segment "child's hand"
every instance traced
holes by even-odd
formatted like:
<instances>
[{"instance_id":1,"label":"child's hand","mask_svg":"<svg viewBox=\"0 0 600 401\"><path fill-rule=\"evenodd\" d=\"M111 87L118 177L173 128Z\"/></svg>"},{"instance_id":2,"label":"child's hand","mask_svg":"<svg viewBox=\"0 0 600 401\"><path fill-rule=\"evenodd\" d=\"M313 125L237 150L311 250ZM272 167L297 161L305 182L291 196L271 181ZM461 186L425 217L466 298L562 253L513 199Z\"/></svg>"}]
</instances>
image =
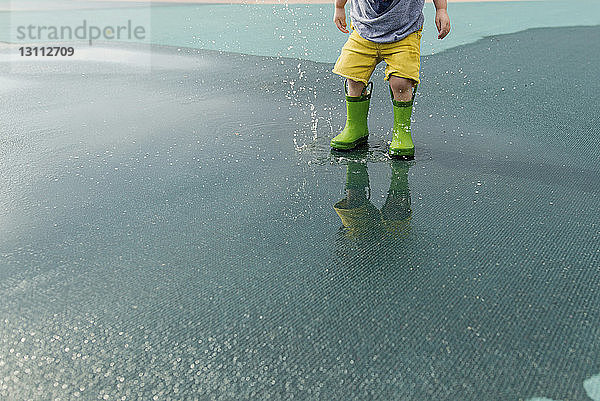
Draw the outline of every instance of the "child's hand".
<instances>
[{"instance_id":1,"label":"child's hand","mask_svg":"<svg viewBox=\"0 0 600 401\"><path fill-rule=\"evenodd\" d=\"M438 9L436 12L435 22L439 33L438 39L442 39L447 36L451 29L450 24L450 19L445 9Z\"/></svg>"},{"instance_id":2,"label":"child's hand","mask_svg":"<svg viewBox=\"0 0 600 401\"><path fill-rule=\"evenodd\" d=\"M334 22L339 30L344 33L350 33L347 29L345 10L344 7L335 7L334 20Z\"/></svg>"}]
</instances>

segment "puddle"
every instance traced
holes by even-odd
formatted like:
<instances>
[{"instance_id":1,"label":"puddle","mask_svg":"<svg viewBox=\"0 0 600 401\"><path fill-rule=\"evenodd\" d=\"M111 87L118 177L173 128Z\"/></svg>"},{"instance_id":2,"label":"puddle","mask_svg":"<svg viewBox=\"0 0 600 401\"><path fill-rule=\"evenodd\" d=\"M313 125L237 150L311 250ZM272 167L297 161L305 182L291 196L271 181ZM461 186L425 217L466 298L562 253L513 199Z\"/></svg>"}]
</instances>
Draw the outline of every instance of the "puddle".
<instances>
[{"instance_id":1,"label":"puddle","mask_svg":"<svg viewBox=\"0 0 600 401\"><path fill-rule=\"evenodd\" d=\"M587 68L598 63L598 27L527 31L479 42L427 58L414 119L417 160L399 167L386 156L391 107L380 69L376 73L370 120L371 138L366 151L332 155L328 142L344 121L343 87L328 64L216 52L198 52L200 70L178 68L178 62L144 74L113 74L105 63L93 64L91 73L52 74L43 68L23 71L31 85L9 92L10 104L0 103L6 135L1 159L3 190L0 199L0 310L3 317L0 397L32 398L177 399L186 398L391 400L519 400L541 395L555 401L597 399L597 365L590 356L599 355L598 269L600 262L597 186L589 179L599 173L596 112L598 81L587 79ZM556 69L572 71L572 83L587 91L562 93ZM156 49L162 60L178 53L176 48ZM550 44L561 53L560 64L548 50ZM520 88L504 95L501 87Z\"/></svg>"}]
</instances>

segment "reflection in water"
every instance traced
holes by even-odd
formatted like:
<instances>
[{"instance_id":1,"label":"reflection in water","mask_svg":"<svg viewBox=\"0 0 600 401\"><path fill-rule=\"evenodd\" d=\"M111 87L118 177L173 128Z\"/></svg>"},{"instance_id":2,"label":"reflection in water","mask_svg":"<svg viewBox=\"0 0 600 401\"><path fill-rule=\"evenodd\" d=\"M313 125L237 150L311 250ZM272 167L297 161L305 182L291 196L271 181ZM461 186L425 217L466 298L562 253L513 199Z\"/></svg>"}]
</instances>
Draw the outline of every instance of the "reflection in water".
<instances>
[{"instance_id":1,"label":"reflection in water","mask_svg":"<svg viewBox=\"0 0 600 401\"><path fill-rule=\"evenodd\" d=\"M384 204L379 208L371 201L371 185L365 153L344 153L346 168L345 197L333 205L342 223L337 244L337 255L343 268L338 270L332 280L336 286L328 289L328 308L337 312L321 318L331 328L330 338L343 337L350 345L342 351L356 360L369 361L367 368L379 373L386 370L378 365L379 350L385 349L389 364L394 364L398 386L390 389L382 385L380 394L410 400L445 399L552 401L600 401L600 376L590 376L590 371L570 372L569 366L585 366L587 339L591 335L589 327L576 327L569 320L565 321L559 307L547 308L548 304L559 305L561 301L548 299L543 289L558 285L536 284L536 278L523 277L523 272L503 270L496 275L482 263L472 262L474 269L454 269L449 273L429 264L426 268L402 269L411 265L419 239L417 223L412 221L411 195L408 174L415 162L391 161L391 178ZM561 328L550 334L545 334L550 321L561 321ZM339 314L352 317L341 323L338 318ZM491 383L486 381L491 377L502 377ZM548 342L561 345L556 348L548 347Z\"/></svg>"},{"instance_id":2,"label":"reflection in water","mask_svg":"<svg viewBox=\"0 0 600 401\"><path fill-rule=\"evenodd\" d=\"M345 238L353 240L382 241L404 237L410 232L411 206L410 190L408 183L408 171L411 166L410 162L402 161L392 161L391 166L392 171L390 185L385 202L380 211L370 200L370 185L366 161L350 160L347 165L346 184L346 197L335 204L334 209L339 216L343 226L342 230Z\"/></svg>"}]
</instances>

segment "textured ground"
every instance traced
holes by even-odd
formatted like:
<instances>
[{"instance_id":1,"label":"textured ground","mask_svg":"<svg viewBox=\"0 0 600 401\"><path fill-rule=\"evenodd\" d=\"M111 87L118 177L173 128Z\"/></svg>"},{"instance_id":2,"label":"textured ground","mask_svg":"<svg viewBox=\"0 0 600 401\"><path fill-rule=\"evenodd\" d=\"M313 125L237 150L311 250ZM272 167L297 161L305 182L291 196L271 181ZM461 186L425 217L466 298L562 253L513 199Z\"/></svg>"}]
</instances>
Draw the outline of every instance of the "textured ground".
<instances>
[{"instance_id":1,"label":"textured ground","mask_svg":"<svg viewBox=\"0 0 600 401\"><path fill-rule=\"evenodd\" d=\"M155 47L150 71L134 45L108 50L120 62L0 62L2 133L0 140L0 396L4 399L237 399L526 400L541 396L558 401L599 400L600 307L598 290L600 261L598 79L600 28L541 29L490 38L423 59L423 80L415 111L416 162L393 164L384 156L392 116L388 93L378 69L370 118L370 149L342 156L329 154L328 143L343 123L342 85L326 63ZM370 174L370 220L355 219L353 229L344 229L333 206L344 197L347 167Z\"/></svg>"}]
</instances>

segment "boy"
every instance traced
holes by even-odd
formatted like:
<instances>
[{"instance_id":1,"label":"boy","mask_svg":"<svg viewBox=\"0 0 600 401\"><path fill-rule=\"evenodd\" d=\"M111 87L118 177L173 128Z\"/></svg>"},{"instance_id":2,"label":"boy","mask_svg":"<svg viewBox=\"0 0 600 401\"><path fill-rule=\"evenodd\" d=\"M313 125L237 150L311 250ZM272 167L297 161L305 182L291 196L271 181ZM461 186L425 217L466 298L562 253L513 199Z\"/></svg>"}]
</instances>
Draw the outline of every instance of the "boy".
<instances>
[{"instance_id":1,"label":"boy","mask_svg":"<svg viewBox=\"0 0 600 401\"><path fill-rule=\"evenodd\" d=\"M389 81L394 113L393 138L389 148L389 156L407 159L414 159L414 145L412 141L410 127L413 102L419 80L420 58L420 41L424 18L423 14L424 0L351 0L351 27L353 31L343 48L332 72L346 78L347 121L344 130L331 141L331 148L338 150L350 150L366 142L368 137L367 118L372 86L369 80L376 65L382 61L386 61L385 80ZM433 0L436 8L435 22L439 33L438 39L442 39L450 32L450 21L446 9L448 0ZM344 8L347 0L335 0L334 22L340 31L348 33Z\"/></svg>"}]
</instances>

